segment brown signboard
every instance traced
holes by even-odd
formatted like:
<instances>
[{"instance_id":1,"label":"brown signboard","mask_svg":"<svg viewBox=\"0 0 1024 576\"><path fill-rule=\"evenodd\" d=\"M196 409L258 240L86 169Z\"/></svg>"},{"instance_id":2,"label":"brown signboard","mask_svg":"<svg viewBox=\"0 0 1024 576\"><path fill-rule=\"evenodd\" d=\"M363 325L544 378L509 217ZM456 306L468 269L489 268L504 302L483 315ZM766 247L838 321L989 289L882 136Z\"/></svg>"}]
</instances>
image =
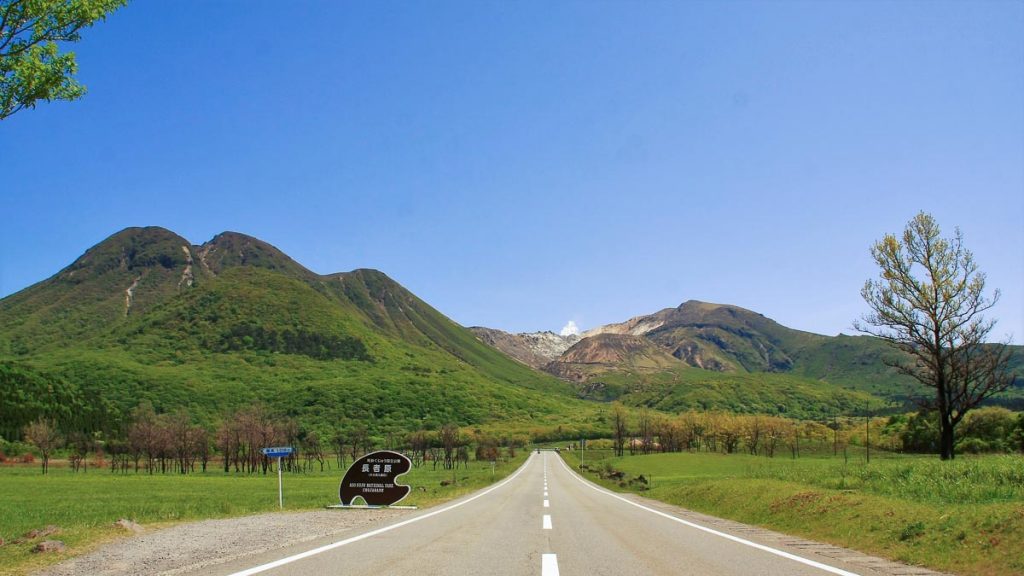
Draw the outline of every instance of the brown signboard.
<instances>
[{"instance_id":1,"label":"brown signboard","mask_svg":"<svg viewBox=\"0 0 1024 576\"><path fill-rule=\"evenodd\" d=\"M356 498L361 497L368 506L385 506L394 504L406 497L411 490L409 486L397 484L395 478L411 470L411 461L404 455L390 451L378 451L363 456L355 461L345 474L340 487L340 498L342 506L350 506Z\"/></svg>"}]
</instances>

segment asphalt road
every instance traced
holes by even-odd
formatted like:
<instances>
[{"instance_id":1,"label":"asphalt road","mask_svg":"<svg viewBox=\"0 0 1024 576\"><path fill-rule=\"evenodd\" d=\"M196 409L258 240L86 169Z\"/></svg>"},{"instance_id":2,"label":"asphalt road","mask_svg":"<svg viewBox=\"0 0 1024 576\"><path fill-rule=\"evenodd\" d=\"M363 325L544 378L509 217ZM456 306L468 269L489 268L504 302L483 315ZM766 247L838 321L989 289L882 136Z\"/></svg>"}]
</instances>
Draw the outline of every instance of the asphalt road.
<instances>
[{"instance_id":1,"label":"asphalt road","mask_svg":"<svg viewBox=\"0 0 1024 576\"><path fill-rule=\"evenodd\" d=\"M425 510L397 522L333 542L246 560L243 564L229 564L207 573L241 576L253 574L282 575L538 575L542 576L641 575L782 575L791 576L839 574L873 575L878 572L799 549L755 542L751 535L738 536L687 521L666 507L608 492L579 477L554 453L533 454L519 470L503 482L442 507Z\"/></svg>"}]
</instances>

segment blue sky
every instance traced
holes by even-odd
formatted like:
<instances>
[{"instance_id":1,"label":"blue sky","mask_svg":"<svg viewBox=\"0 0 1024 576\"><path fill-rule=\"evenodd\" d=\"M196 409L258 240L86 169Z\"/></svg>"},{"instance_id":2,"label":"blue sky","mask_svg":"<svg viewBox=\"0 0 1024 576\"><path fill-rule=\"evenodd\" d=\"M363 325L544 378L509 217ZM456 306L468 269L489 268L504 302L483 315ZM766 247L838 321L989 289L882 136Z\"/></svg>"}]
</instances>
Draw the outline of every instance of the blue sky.
<instances>
[{"instance_id":1,"label":"blue sky","mask_svg":"<svg viewBox=\"0 0 1024 576\"><path fill-rule=\"evenodd\" d=\"M827 334L852 333L852 321L866 311L858 290L876 272L867 248L925 209L948 231L959 225L992 287L1002 288L996 333L1024 341L1024 3L1020 2L306 2L135 2L86 33L74 48L89 95L79 102L43 104L0 123L0 190L5 224L0 228L0 297L51 276L102 239L127 226L162 225L198 244L227 229L267 240L319 274L367 267L381 269L459 323L517 331L558 330L571 319L585 329L696 299L744 306L792 327Z\"/></svg>"}]
</instances>

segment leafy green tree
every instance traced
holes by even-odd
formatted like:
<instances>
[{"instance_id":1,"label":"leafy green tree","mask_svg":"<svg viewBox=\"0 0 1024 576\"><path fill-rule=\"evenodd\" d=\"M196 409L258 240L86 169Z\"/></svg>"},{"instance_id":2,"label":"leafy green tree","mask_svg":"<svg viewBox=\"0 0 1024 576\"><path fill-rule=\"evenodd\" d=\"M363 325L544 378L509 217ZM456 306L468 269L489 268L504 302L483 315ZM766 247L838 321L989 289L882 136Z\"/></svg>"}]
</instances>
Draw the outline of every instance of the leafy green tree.
<instances>
[{"instance_id":1,"label":"leafy green tree","mask_svg":"<svg viewBox=\"0 0 1024 576\"><path fill-rule=\"evenodd\" d=\"M905 426L899 434L904 451L917 453L935 453L938 448L939 439L938 420L933 413L922 411L908 417Z\"/></svg>"},{"instance_id":2,"label":"leafy green tree","mask_svg":"<svg viewBox=\"0 0 1024 576\"><path fill-rule=\"evenodd\" d=\"M891 362L899 371L934 389L933 399L923 401L924 406L937 412L939 420L939 449L942 460L954 459L955 428L968 412L986 398L1006 389L1012 381L1008 369L1009 354L1006 344L987 344L986 339L996 321L984 319L983 314L999 300L999 290L990 298L984 294L986 275L979 271L971 252L964 247L962 235L958 228L951 239L941 238L939 226L931 215L921 212L908 223L901 238L889 234L872 246L871 253L880 270L879 279L866 281L861 293L872 311L855 324L857 329L883 339L905 353Z\"/></svg>"},{"instance_id":3,"label":"leafy green tree","mask_svg":"<svg viewBox=\"0 0 1024 576\"><path fill-rule=\"evenodd\" d=\"M1019 413L1017 419L1015 430L1011 434L1011 442L1014 447L1014 449L1024 453L1024 413Z\"/></svg>"},{"instance_id":4,"label":"leafy green tree","mask_svg":"<svg viewBox=\"0 0 1024 576\"><path fill-rule=\"evenodd\" d=\"M958 433L958 448L961 452L982 453L1003 453L1012 451L1012 436L1016 426L1015 414L1006 408L998 407L986 407L971 412L964 420Z\"/></svg>"},{"instance_id":5,"label":"leafy green tree","mask_svg":"<svg viewBox=\"0 0 1024 576\"><path fill-rule=\"evenodd\" d=\"M80 32L125 4L128 0L0 0L0 120L26 108L34 108L37 101L74 100L83 96L86 89L72 77L78 69L74 52L61 53L57 42L77 42L80 38Z\"/></svg>"}]
</instances>

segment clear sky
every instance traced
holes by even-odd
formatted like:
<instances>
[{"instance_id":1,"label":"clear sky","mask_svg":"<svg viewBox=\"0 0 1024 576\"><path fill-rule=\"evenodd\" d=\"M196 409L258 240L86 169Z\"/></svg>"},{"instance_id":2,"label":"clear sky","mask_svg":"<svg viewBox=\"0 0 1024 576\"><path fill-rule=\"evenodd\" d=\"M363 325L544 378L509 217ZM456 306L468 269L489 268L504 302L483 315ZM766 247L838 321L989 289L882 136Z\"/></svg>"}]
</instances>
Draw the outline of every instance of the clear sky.
<instances>
[{"instance_id":1,"label":"clear sky","mask_svg":"<svg viewBox=\"0 0 1024 576\"><path fill-rule=\"evenodd\" d=\"M516 331L557 330L571 320L584 329L695 300L742 305L792 327L825 334L852 333L852 321L867 311L858 290L876 271L867 249L884 234L898 232L920 210L930 211L949 234L958 225L992 287L1002 288L996 332L1024 344L1024 2L309 2L135 1L86 33L75 49L88 95L78 102L44 104L0 122L0 297L52 276L91 246L126 226L162 225L199 244L228 229L265 239L319 274L369 267L382 270L459 323Z\"/></svg>"}]
</instances>

